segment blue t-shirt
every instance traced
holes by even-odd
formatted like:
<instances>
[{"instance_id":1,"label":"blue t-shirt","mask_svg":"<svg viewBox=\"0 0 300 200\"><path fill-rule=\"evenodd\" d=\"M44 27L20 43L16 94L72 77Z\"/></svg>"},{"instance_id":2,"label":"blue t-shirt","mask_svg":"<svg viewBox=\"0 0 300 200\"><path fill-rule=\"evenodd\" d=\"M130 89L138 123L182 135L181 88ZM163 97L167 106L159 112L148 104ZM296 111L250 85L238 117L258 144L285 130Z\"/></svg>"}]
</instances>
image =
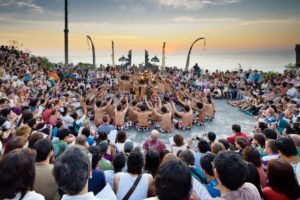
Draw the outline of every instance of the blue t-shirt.
<instances>
[{"instance_id":1,"label":"blue t-shirt","mask_svg":"<svg viewBox=\"0 0 300 200\"><path fill-rule=\"evenodd\" d=\"M221 195L220 190L216 189L217 183L217 181L215 180L210 181L208 184L205 185L205 186L211 196L211 197L215 198L216 197L220 197Z\"/></svg>"},{"instance_id":2,"label":"blue t-shirt","mask_svg":"<svg viewBox=\"0 0 300 200\"><path fill-rule=\"evenodd\" d=\"M87 143L88 141L89 146L92 146L94 143L95 142L93 137L91 136L90 136L86 138Z\"/></svg>"},{"instance_id":3,"label":"blue t-shirt","mask_svg":"<svg viewBox=\"0 0 300 200\"><path fill-rule=\"evenodd\" d=\"M97 194L105 187L106 183L105 176L103 172L103 171L95 169L93 170L92 171L92 178L88 180L88 191L94 193L95 196Z\"/></svg>"}]
</instances>

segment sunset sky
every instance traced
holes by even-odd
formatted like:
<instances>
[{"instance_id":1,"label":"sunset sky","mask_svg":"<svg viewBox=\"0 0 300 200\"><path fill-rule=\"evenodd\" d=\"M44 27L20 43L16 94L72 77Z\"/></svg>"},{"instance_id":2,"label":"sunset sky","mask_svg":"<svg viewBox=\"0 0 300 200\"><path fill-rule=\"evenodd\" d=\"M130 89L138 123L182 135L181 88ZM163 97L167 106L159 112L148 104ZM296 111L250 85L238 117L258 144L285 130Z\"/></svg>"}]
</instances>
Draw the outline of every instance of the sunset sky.
<instances>
[{"instance_id":1,"label":"sunset sky","mask_svg":"<svg viewBox=\"0 0 300 200\"><path fill-rule=\"evenodd\" d=\"M90 35L94 41L98 55L110 57L111 51L111 40L115 41L116 51L118 55L126 54L130 48L137 54L143 54L144 48L155 54L160 54L163 42L167 42L167 55L186 54L191 43L198 37L207 37L207 49L213 52L242 51L255 51L290 50L294 48L296 43L300 43L300 0L164 0L69 0L69 23L70 57L88 52L86 34ZM9 40L17 40L23 44L23 49L28 48L34 53L49 56L60 53L62 62L64 53L64 40L63 36L64 22L64 0L0 0L0 44L7 44ZM195 52L203 50L203 43L199 43L195 48Z\"/></svg>"}]
</instances>

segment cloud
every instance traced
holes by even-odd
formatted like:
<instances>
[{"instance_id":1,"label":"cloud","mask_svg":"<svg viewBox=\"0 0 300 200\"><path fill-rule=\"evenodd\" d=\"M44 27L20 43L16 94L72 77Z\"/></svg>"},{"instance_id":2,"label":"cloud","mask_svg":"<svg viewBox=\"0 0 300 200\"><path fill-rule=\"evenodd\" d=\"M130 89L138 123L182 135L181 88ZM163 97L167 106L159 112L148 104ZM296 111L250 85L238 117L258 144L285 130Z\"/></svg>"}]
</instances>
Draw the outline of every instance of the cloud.
<instances>
[{"instance_id":1,"label":"cloud","mask_svg":"<svg viewBox=\"0 0 300 200\"><path fill-rule=\"evenodd\" d=\"M174 8L182 8L188 10L197 10L205 6L206 5L226 5L236 3L240 1L241 0L155 0L158 1L160 5L173 7Z\"/></svg>"},{"instance_id":2,"label":"cloud","mask_svg":"<svg viewBox=\"0 0 300 200\"><path fill-rule=\"evenodd\" d=\"M34 0L0 0L0 7L11 7L26 8L30 9L35 12L38 13L43 13L44 11L44 9L36 4L35 5Z\"/></svg>"},{"instance_id":3,"label":"cloud","mask_svg":"<svg viewBox=\"0 0 300 200\"><path fill-rule=\"evenodd\" d=\"M258 25L262 25L279 24L296 24L300 23L300 18L289 18L285 19L266 19L260 20L248 21L240 22L242 23L226 26L228 28L233 28L249 26Z\"/></svg>"},{"instance_id":4,"label":"cloud","mask_svg":"<svg viewBox=\"0 0 300 200\"><path fill-rule=\"evenodd\" d=\"M192 23L209 22L217 22L215 23L224 22L232 22L239 21L239 19L235 18L197 18L185 16L180 16L182 17L177 17L173 19L174 22L185 23Z\"/></svg>"}]
</instances>

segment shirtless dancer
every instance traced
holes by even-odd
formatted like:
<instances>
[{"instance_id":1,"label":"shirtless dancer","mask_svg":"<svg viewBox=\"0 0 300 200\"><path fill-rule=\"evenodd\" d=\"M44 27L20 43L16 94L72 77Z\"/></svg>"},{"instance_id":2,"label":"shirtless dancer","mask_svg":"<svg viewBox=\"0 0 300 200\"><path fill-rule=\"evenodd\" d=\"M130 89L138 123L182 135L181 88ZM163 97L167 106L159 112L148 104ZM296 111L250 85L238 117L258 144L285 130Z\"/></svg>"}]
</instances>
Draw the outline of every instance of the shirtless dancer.
<instances>
[{"instance_id":1,"label":"shirtless dancer","mask_svg":"<svg viewBox=\"0 0 300 200\"><path fill-rule=\"evenodd\" d=\"M109 102L101 102L100 100L96 101L95 106L94 104L95 119L94 117L95 124L96 126L101 124L102 122L103 117L106 113L106 112L108 105L110 105L112 101L113 97L111 98L110 98Z\"/></svg>"},{"instance_id":2,"label":"shirtless dancer","mask_svg":"<svg viewBox=\"0 0 300 200\"><path fill-rule=\"evenodd\" d=\"M160 132L165 133L169 133L173 129L172 118L172 111L167 108L169 107L165 105L163 106L161 105L161 101L159 97L159 106L158 108L156 104L155 106L154 113L160 118L160 122L157 122L155 125L155 126ZM158 111L159 107L161 112Z\"/></svg>"},{"instance_id":3,"label":"shirtless dancer","mask_svg":"<svg viewBox=\"0 0 300 200\"><path fill-rule=\"evenodd\" d=\"M149 117L152 113L152 111L147 111L146 109L146 105L145 104L141 104L143 105L140 105L140 111L136 110L134 110L134 113L137 117L137 122L136 129L141 132L144 132L149 130L151 123L149 123ZM148 104L147 106L149 107L149 104L148 103L145 99L145 103Z\"/></svg>"},{"instance_id":4,"label":"shirtless dancer","mask_svg":"<svg viewBox=\"0 0 300 200\"><path fill-rule=\"evenodd\" d=\"M121 101L125 99L123 98L122 98L117 105L115 109L115 128L118 130L127 130L132 127L132 122L130 121L125 122L125 117L128 109L129 107L127 98L126 101L125 107L123 110L122 107Z\"/></svg>"},{"instance_id":5,"label":"shirtless dancer","mask_svg":"<svg viewBox=\"0 0 300 200\"><path fill-rule=\"evenodd\" d=\"M193 112L191 107L191 103L189 102L188 101L188 105L184 105L184 112L179 112L176 108L176 106L174 102L172 102L173 109L175 113L176 114L182 118L182 121L178 121L175 119L173 119L174 123L176 128L184 130L190 130L192 128L193 122Z\"/></svg>"}]
</instances>

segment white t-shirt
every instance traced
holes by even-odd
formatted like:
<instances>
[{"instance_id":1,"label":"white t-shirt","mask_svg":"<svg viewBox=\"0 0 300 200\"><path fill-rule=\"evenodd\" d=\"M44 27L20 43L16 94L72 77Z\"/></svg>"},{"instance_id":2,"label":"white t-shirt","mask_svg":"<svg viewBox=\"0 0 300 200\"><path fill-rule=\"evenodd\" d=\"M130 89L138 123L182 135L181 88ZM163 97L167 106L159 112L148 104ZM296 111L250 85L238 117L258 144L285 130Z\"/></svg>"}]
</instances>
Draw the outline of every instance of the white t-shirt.
<instances>
[{"instance_id":1,"label":"white t-shirt","mask_svg":"<svg viewBox=\"0 0 300 200\"><path fill-rule=\"evenodd\" d=\"M44 196L41 196L43 195L37 193L34 191L28 191L22 199L23 200L45 200ZM21 196L21 193L19 193L13 198L9 200L19 200ZM9 199L5 199L3 200L7 200Z\"/></svg>"}]
</instances>

